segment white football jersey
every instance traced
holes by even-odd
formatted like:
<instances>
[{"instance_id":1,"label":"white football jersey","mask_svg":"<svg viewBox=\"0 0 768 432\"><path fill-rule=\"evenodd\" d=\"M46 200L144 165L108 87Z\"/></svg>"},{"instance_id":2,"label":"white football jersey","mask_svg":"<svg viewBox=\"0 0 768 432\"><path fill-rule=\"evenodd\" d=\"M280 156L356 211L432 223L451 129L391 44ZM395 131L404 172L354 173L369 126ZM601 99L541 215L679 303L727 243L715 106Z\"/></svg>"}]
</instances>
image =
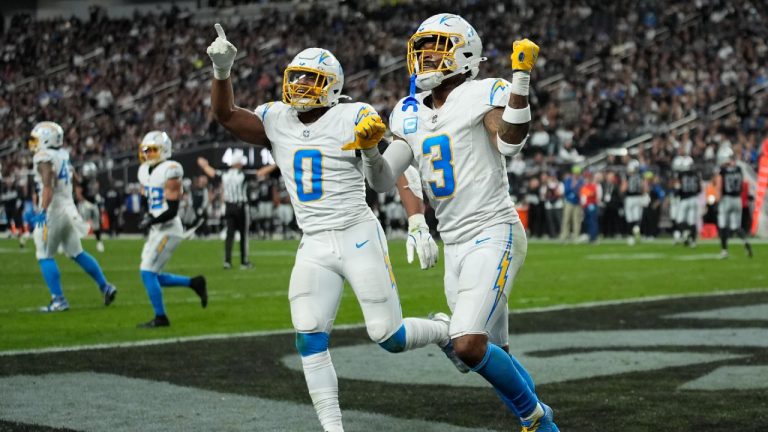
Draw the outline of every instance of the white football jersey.
<instances>
[{"instance_id":1,"label":"white football jersey","mask_svg":"<svg viewBox=\"0 0 768 432\"><path fill-rule=\"evenodd\" d=\"M271 152L285 182L299 227L306 233L345 229L361 222L376 219L365 200L365 185L361 159L354 150L344 151L340 149L343 145L354 140L355 125L364 117L377 113L370 105L359 103L347 103L334 106L312 124L306 125L298 119L296 110L281 102L270 102L256 108L255 113L263 122L267 137L271 143Z\"/></svg>"},{"instance_id":2,"label":"white football jersey","mask_svg":"<svg viewBox=\"0 0 768 432\"><path fill-rule=\"evenodd\" d=\"M468 241L481 232L483 228L502 223L515 223L520 220L510 197L505 158L491 142L483 122L484 115L495 107L505 107L509 99L510 83L505 80L491 78L482 80L470 80L455 88L449 95L446 102L440 109L434 110L423 101L432 92L423 92L416 95L419 105L416 113L410 108L404 112L402 99L395 107L390 118L389 126L394 135L404 139L410 146L413 152L415 164L421 176L423 188L435 210L438 221L438 230L446 244Z\"/></svg>"},{"instance_id":3,"label":"white football jersey","mask_svg":"<svg viewBox=\"0 0 768 432\"><path fill-rule=\"evenodd\" d=\"M45 162L51 162L55 179L55 185L53 189L53 196L49 208L50 211L67 206L74 206L72 182L73 170L69 160L70 156L68 150L61 149L41 149L34 154L33 160L36 186L38 194L38 205L41 205L42 199L42 179L38 171L38 164Z\"/></svg>"},{"instance_id":4,"label":"white football jersey","mask_svg":"<svg viewBox=\"0 0 768 432\"><path fill-rule=\"evenodd\" d=\"M164 191L166 181L173 178L183 178L183 168L178 162L170 160L166 160L152 167L147 163L142 164L139 168L138 173L138 179L140 183L144 188L144 194L146 197L150 212L154 217L158 216L167 210L168 206ZM179 219L178 214L175 219Z\"/></svg>"}]
</instances>

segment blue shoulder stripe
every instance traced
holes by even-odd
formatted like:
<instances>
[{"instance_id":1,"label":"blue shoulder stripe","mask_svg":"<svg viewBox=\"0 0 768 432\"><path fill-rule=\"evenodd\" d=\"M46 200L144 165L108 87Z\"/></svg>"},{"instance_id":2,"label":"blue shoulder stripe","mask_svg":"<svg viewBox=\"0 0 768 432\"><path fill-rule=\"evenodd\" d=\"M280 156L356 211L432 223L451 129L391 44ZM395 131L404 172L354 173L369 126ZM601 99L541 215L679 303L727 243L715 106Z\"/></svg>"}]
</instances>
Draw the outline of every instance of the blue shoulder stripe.
<instances>
[{"instance_id":1,"label":"blue shoulder stripe","mask_svg":"<svg viewBox=\"0 0 768 432\"><path fill-rule=\"evenodd\" d=\"M264 107L261 116L262 122L264 122L268 111L274 103L275 102L268 102Z\"/></svg>"}]
</instances>

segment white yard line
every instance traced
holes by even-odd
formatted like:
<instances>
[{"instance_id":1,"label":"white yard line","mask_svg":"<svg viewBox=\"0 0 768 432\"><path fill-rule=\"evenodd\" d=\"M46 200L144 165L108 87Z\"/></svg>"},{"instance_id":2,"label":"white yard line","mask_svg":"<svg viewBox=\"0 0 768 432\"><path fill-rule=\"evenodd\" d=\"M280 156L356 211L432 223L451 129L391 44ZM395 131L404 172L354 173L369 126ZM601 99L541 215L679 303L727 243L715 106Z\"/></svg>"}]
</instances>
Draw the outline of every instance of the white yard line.
<instances>
[{"instance_id":1,"label":"white yard line","mask_svg":"<svg viewBox=\"0 0 768 432\"><path fill-rule=\"evenodd\" d=\"M223 340L227 339L276 335L293 334L293 329L274 330L234 333L221 333L202 335L160 339L154 339L139 341L84 345L80 345L19 350L0 351L0 356L30 355L89 350L139 347L198 341ZM530 308L511 311L515 314L535 313L618 305L687 298L722 296L750 293L768 292L768 288L752 288L747 289L705 293L678 294L654 296L639 298L570 304ZM334 326L334 329L343 330L365 328L363 323Z\"/></svg>"}]
</instances>

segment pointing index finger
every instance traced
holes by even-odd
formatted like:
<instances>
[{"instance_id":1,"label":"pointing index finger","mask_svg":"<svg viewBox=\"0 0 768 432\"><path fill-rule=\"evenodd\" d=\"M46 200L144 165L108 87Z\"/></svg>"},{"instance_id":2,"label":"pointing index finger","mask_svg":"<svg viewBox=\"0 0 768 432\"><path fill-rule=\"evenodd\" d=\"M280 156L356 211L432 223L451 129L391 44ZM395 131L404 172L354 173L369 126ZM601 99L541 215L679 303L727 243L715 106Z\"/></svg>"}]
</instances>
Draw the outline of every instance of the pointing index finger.
<instances>
[{"instance_id":1,"label":"pointing index finger","mask_svg":"<svg viewBox=\"0 0 768 432\"><path fill-rule=\"evenodd\" d=\"M216 23L215 26L214 26L218 36L225 40L226 40L226 36L224 31L222 27L219 23Z\"/></svg>"}]
</instances>

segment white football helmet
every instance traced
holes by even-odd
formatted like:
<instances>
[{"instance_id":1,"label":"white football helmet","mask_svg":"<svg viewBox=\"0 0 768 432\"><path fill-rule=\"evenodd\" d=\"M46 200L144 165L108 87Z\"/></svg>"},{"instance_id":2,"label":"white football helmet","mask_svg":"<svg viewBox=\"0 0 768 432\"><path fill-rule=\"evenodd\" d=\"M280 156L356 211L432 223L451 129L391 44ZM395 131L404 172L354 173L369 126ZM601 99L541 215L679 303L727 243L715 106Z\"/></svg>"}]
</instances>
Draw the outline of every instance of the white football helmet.
<instances>
[{"instance_id":1,"label":"white football helmet","mask_svg":"<svg viewBox=\"0 0 768 432\"><path fill-rule=\"evenodd\" d=\"M330 51L320 48L308 48L297 54L285 70L283 80L283 102L291 106L301 113L318 107L332 107L338 104L344 81L344 75L340 63Z\"/></svg>"},{"instance_id":2,"label":"white football helmet","mask_svg":"<svg viewBox=\"0 0 768 432\"><path fill-rule=\"evenodd\" d=\"M139 146L139 158L142 163L147 162L151 165L155 165L158 163L170 158L172 153L172 142L168 134L162 131L151 131L144 136Z\"/></svg>"},{"instance_id":3,"label":"white football helmet","mask_svg":"<svg viewBox=\"0 0 768 432\"><path fill-rule=\"evenodd\" d=\"M676 156L672 162L672 169L675 171L687 171L692 168L694 163L693 159L689 156Z\"/></svg>"},{"instance_id":4,"label":"white football helmet","mask_svg":"<svg viewBox=\"0 0 768 432\"><path fill-rule=\"evenodd\" d=\"M735 154L730 146L723 146L718 150L717 155L717 164L722 165L732 161L735 159Z\"/></svg>"},{"instance_id":5,"label":"white football helmet","mask_svg":"<svg viewBox=\"0 0 768 432\"><path fill-rule=\"evenodd\" d=\"M91 161L84 163L81 169L82 175L87 178L89 178L94 177L97 172L97 167L95 163Z\"/></svg>"},{"instance_id":6,"label":"white football helmet","mask_svg":"<svg viewBox=\"0 0 768 432\"><path fill-rule=\"evenodd\" d=\"M32 130L28 142L28 148L33 152L44 149L52 148L55 149L62 147L64 134L61 126L54 122L48 121L44 121L35 125Z\"/></svg>"},{"instance_id":7,"label":"white football helmet","mask_svg":"<svg viewBox=\"0 0 768 432\"><path fill-rule=\"evenodd\" d=\"M626 169L628 174L633 174L637 172L639 172L638 171L640 167L640 163L637 159L633 159L628 162Z\"/></svg>"},{"instance_id":8,"label":"white football helmet","mask_svg":"<svg viewBox=\"0 0 768 432\"><path fill-rule=\"evenodd\" d=\"M473 27L460 16L446 13L442 13L433 16L424 21L408 42L407 64L410 75L416 74L416 85L423 90L430 90L440 85L445 79L458 74L470 72L470 79L474 79L479 71L479 63L487 59L482 56L482 41ZM424 68L424 53L435 53L443 56L439 64ZM430 42L434 44L430 49L423 49L423 45Z\"/></svg>"}]
</instances>

